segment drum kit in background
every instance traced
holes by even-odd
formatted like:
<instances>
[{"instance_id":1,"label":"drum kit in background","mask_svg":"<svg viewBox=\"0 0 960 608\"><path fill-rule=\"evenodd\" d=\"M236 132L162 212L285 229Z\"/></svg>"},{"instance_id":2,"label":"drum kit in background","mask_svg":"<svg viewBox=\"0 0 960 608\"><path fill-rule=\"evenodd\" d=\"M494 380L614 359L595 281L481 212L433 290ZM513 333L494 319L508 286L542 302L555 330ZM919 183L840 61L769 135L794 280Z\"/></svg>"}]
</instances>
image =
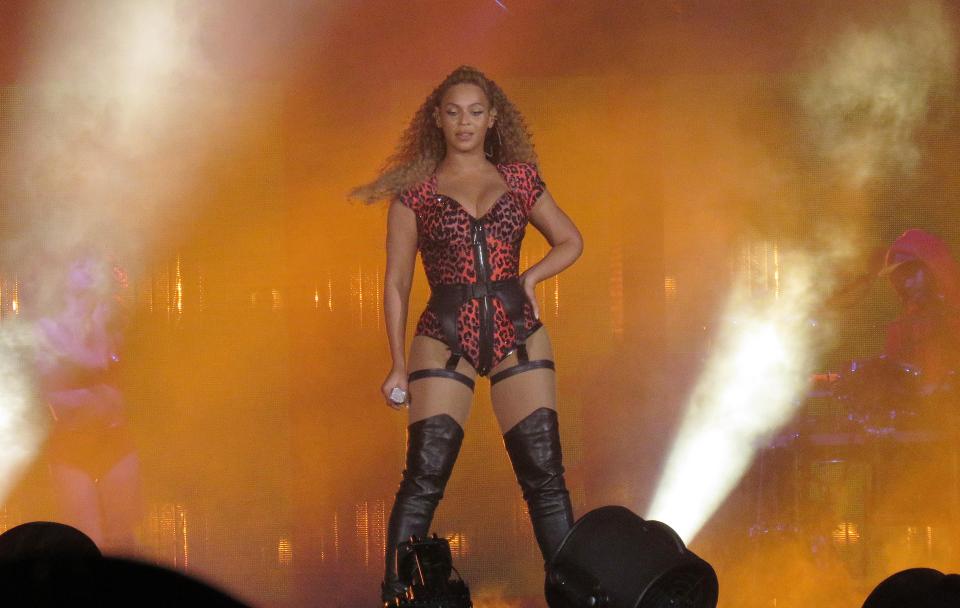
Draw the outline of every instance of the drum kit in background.
<instances>
[{"instance_id":1,"label":"drum kit in background","mask_svg":"<svg viewBox=\"0 0 960 608\"><path fill-rule=\"evenodd\" d=\"M932 383L921 370L880 357L853 362L843 371L814 375L811 390L792 421L760 451L749 480L751 501L755 501L751 538L762 545L789 539L804 547L810 560L834 567L842 561L851 577L865 580L909 565L955 563L960 557L960 415L960 392L953 383L953 373Z\"/></svg>"}]
</instances>

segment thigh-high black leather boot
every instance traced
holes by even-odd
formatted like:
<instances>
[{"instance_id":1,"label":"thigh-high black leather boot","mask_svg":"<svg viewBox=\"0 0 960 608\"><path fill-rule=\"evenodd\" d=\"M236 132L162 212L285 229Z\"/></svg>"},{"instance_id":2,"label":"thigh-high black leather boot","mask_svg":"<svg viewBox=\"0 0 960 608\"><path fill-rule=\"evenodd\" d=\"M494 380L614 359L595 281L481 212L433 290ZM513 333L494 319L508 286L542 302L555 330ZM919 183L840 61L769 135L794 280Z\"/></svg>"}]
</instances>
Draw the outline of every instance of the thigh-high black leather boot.
<instances>
[{"instance_id":1,"label":"thigh-high black leather boot","mask_svg":"<svg viewBox=\"0 0 960 608\"><path fill-rule=\"evenodd\" d=\"M541 407L522 420L504 434L505 445L527 504L536 539L545 561L549 562L573 524L573 514L568 492L565 485L557 415L555 410Z\"/></svg>"},{"instance_id":2,"label":"thigh-high black leather boot","mask_svg":"<svg viewBox=\"0 0 960 608\"><path fill-rule=\"evenodd\" d=\"M386 564L384 580L382 587L382 599L388 606L406 592L406 587L398 578L397 565L397 546L412 536L425 537L458 455L464 434L459 424L450 415L440 414L415 422L408 427L406 465L389 520L386 542Z\"/></svg>"}]
</instances>

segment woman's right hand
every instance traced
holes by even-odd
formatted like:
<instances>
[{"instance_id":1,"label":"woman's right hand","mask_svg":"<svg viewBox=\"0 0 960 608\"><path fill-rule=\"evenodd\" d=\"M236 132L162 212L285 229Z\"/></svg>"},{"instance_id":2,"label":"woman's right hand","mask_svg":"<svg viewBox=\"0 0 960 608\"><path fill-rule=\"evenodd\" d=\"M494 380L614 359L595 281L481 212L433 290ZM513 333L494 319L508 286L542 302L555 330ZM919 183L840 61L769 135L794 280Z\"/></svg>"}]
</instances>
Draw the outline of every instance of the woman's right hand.
<instances>
[{"instance_id":1,"label":"woman's right hand","mask_svg":"<svg viewBox=\"0 0 960 608\"><path fill-rule=\"evenodd\" d=\"M392 368L385 380L381 388L382 393L388 406L396 410L406 407L407 403L398 404L390 399L390 395L394 388L399 388L408 394L408 401L409 399L407 377L406 370L398 368Z\"/></svg>"}]
</instances>

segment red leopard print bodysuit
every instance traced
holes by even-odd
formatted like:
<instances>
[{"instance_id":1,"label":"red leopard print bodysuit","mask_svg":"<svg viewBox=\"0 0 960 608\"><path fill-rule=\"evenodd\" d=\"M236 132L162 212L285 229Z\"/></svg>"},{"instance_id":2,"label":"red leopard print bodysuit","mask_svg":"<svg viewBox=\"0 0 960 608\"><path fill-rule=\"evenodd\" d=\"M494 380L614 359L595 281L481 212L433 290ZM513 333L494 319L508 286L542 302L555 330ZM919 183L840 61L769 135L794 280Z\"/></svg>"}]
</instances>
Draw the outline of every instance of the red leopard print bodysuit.
<instances>
[{"instance_id":1,"label":"red leopard print bodysuit","mask_svg":"<svg viewBox=\"0 0 960 608\"><path fill-rule=\"evenodd\" d=\"M418 247L428 281L432 289L439 285L460 284L473 284L477 282L476 262L471 237L472 216L454 199L437 193L437 180L435 175L415 187L400 193L399 202L414 211L417 223ZM526 163L497 164L497 169L509 188L479 220L485 231L491 282L518 278L520 249L531 209L546 188L534 165ZM460 308L457 320L457 330L464 358L477 370L480 355L481 329L480 299L467 300ZM515 329L498 298L493 298L493 324L491 369L512 351L518 342ZM422 314L415 333L445 341L438 315L428 307ZM519 341L523 341L542 325L534 316L529 303L523 303L524 334Z\"/></svg>"}]
</instances>

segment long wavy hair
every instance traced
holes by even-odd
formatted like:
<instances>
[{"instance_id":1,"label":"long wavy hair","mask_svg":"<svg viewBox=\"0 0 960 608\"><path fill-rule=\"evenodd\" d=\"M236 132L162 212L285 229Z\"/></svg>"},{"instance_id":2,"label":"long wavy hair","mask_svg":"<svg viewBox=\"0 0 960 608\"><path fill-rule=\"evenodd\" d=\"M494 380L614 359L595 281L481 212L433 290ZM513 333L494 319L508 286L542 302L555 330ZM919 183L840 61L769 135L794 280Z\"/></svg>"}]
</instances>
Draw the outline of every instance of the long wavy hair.
<instances>
[{"instance_id":1,"label":"long wavy hair","mask_svg":"<svg viewBox=\"0 0 960 608\"><path fill-rule=\"evenodd\" d=\"M443 132L435 123L434 112L447 90L454 85L467 83L477 85L482 89L496 114L494 127L487 131L484 148L491 161L495 163L526 162L536 164L537 160L531 136L521 114L498 85L474 67L461 66L448 75L431 93L414 115L393 153L386 161L374 180L352 190L349 195L369 204L397 196L401 191L411 188L433 174L446 152Z\"/></svg>"}]
</instances>

